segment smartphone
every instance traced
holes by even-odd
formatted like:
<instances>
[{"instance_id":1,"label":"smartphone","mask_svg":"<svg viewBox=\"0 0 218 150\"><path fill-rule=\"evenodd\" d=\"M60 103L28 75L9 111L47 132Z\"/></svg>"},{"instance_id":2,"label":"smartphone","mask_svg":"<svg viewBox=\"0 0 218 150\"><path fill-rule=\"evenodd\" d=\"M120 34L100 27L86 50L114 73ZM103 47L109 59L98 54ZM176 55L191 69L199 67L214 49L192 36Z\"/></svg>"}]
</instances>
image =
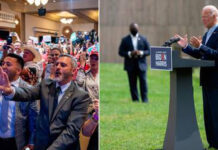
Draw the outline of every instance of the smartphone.
<instances>
[{"instance_id":1,"label":"smartphone","mask_svg":"<svg viewBox=\"0 0 218 150\"><path fill-rule=\"evenodd\" d=\"M7 45L11 45L12 41L12 37L10 35L7 39Z\"/></svg>"}]
</instances>

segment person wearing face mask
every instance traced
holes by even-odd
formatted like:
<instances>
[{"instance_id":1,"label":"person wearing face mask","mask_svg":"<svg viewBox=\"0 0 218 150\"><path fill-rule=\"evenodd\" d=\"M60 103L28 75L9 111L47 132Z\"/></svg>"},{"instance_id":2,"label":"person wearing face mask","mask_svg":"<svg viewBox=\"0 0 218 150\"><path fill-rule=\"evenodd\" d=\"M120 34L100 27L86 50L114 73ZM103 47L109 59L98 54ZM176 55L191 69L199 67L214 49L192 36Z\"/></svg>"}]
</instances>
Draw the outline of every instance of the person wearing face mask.
<instances>
[{"instance_id":1,"label":"person wearing face mask","mask_svg":"<svg viewBox=\"0 0 218 150\"><path fill-rule=\"evenodd\" d=\"M122 39L119 49L119 55L124 58L124 70L126 70L127 71L130 88L131 96L133 101L139 101L139 99L137 87L137 78L139 78L140 84L140 89L142 102L148 103L147 91L148 92L147 86L146 75L147 66L146 61L146 56L150 55L150 47L148 42L146 38L138 33L139 28L137 23L131 23L129 28L130 30L130 35L128 35Z\"/></svg>"}]
</instances>

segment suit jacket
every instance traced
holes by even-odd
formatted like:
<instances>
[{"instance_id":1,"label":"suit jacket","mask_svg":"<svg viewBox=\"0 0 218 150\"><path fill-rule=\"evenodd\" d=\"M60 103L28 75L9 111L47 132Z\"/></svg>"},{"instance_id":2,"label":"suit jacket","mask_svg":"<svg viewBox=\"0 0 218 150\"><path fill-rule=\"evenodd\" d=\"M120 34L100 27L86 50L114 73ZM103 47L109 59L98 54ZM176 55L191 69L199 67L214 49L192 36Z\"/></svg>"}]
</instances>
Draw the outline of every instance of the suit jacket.
<instances>
[{"instance_id":1,"label":"suit jacket","mask_svg":"<svg viewBox=\"0 0 218 150\"><path fill-rule=\"evenodd\" d=\"M150 47L148 42L146 38L147 37L145 37L141 35L138 36L138 41L137 46L138 50L142 50L143 52L143 53L142 57L134 58L130 58L128 54L129 50L130 52L134 50L133 43L132 45L132 40L130 35L129 35L125 37L124 37L121 42L119 49L119 55L123 57L124 57L124 70L129 71L134 71L134 69L138 68L142 71L146 71L147 67L146 60L146 56L150 55Z\"/></svg>"},{"instance_id":2,"label":"suit jacket","mask_svg":"<svg viewBox=\"0 0 218 150\"><path fill-rule=\"evenodd\" d=\"M13 100L26 101L30 99L35 100L40 99L40 112L36 124L36 131L35 150L46 150L44 149L52 150L71 150L75 148L79 145L78 139L80 129L87 115L87 110L90 99L87 92L86 92L80 88L72 81L70 86L64 94L53 115L52 114L53 104L56 86L56 82L50 79L46 79L48 80L43 80L40 84L32 88L15 88L15 94Z\"/></svg>"},{"instance_id":3,"label":"suit jacket","mask_svg":"<svg viewBox=\"0 0 218 150\"><path fill-rule=\"evenodd\" d=\"M35 128L36 130L35 123L36 125L36 120L38 113L38 108L36 102L16 102L15 107L15 137L16 143L18 150L22 150L27 144L34 144ZM20 78L19 87L30 87L30 85L21 79Z\"/></svg>"},{"instance_id":4,"label":"suit jacket","mask_svg":"<svg viewBox=\"0 0 218 150\"><path fill-rule=\"evenodd\" d=\"M201 45L200 49L193 48L189 45L188 44L187 48L183 49L184 52L196 58L198 58L204 60L214 60L215 62L215 67L202 67L200 70L200 83L202 86L218 88L218 27L216 27L216 28L208 40L209 41L205 44L207 33L203 36L202 43L202 47Z\"/></svg>"}]
</instances>

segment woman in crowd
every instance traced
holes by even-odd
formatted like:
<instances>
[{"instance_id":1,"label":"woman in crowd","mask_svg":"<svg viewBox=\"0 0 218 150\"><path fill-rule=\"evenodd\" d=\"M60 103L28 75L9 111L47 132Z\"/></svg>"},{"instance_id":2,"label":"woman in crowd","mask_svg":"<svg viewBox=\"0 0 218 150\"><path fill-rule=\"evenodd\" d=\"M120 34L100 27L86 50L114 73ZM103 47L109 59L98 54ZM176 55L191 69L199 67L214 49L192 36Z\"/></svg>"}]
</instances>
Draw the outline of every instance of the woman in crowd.
<instances>
[{"instance_id":1,"label":"woman in crowd","mask_svg":"<svg viewBox=\"0 0 218 150\"><path fill-rule=\"evenodd\" d=\"M92 100L92 102L89 107L88 111L89 115L88 119L84 124L81 131L82 135L87 136L85 137L90 137L89 145L88 146L88 150L90 149L94 150L98 149L98 117L99 97L99 73L98 75L99 67L99 55L97 51L93 51L90 55L90 69L87 73L84 69L84 67L83 65L79 68L76 80L78 84L79 85L85 89L89 94ZM86 58L84 53L81 53L80 60L82 65L83 64L85 64Z\"/></svg>"}]
</instances>

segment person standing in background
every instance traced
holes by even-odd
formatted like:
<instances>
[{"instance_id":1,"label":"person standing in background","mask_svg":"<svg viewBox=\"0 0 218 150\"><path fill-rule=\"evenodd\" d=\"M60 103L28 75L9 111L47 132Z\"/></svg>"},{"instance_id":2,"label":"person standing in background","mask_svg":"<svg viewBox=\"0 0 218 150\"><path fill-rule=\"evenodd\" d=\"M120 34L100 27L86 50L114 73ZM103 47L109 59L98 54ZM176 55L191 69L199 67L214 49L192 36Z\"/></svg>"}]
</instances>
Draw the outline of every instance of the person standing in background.
<instances>
[{"instance_id":1,"label":"person standing in background","mask_svg":"<svg viewBox=\"0 0 218 150\"><path fill-rule=\"evenodd\" d=\"M147 64L146 63L146 56L150 55L150 47L148 42L146 38L138 33L138 24L134 23L130 23L130 35L128 35L122 39L119 49L119 55L124 58L124 70L126 70L128 75L129 82L131 95L133 101L139 101L139 99L137 87L137 79L139 76L140 86L141 96L142 102L148 103L148 99L147 95L148 91L146 77Z\"/></svg>"}]
</instances>

